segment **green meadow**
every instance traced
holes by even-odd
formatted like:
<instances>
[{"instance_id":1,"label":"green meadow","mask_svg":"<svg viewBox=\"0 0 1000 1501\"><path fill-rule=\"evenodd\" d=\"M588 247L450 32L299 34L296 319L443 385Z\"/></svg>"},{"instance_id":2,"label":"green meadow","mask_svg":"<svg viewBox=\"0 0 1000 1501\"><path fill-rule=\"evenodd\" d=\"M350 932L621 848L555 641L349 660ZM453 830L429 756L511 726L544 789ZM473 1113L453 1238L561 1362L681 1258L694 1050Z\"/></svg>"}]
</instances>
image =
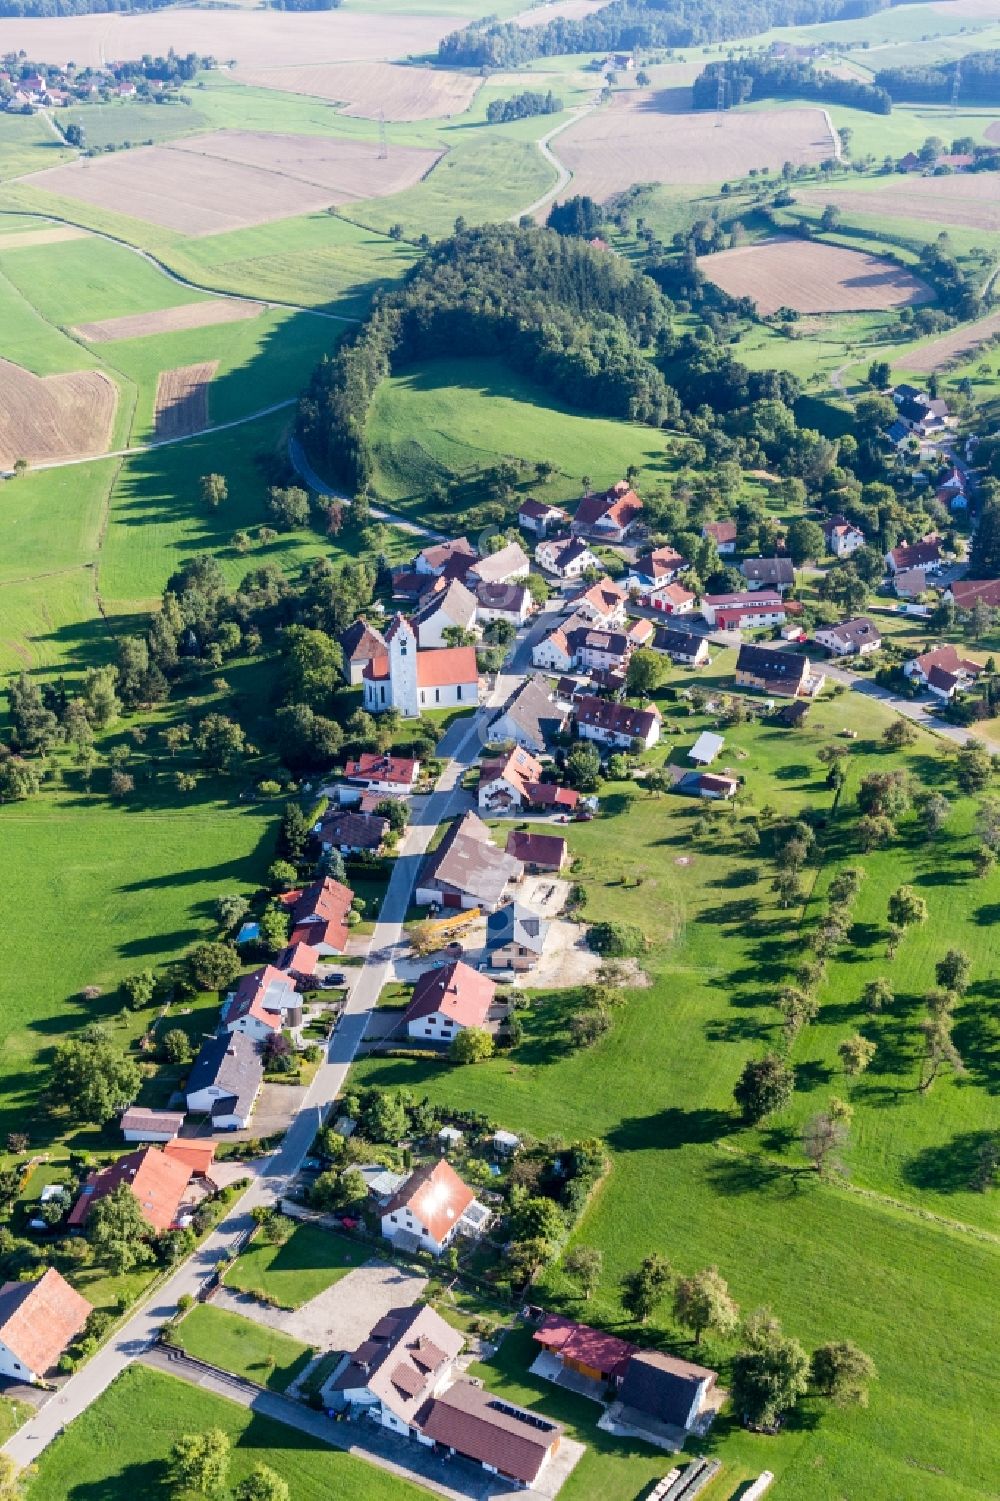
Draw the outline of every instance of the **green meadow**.
<instances>
[{"instance_id":1,"label":"green meadow","mask_svg":"<svg viewBox=\"0 0 1000 1501\"><path fill-rule=\"evenodd\" d=\"M21 116L4 113L0 116L0 182L61 164L75 155L56 135L39 115Z\"/></svg>"},{"instance_id":2,"label":"green meadow","mask_svg":"<svg viewBox=\"0 0 1000 1501\"><path fill-rule=\"evenodd\" d=\"M185 95L182 102L147 103L137 100L119 100L80 107L71 106L58 112L58 121L64 131L69 124L79 124L84 131L86 148L93 149L155 143L207 128L206 117L197 109L191 107L189 98Z\"/></svg>"}]
</instances>

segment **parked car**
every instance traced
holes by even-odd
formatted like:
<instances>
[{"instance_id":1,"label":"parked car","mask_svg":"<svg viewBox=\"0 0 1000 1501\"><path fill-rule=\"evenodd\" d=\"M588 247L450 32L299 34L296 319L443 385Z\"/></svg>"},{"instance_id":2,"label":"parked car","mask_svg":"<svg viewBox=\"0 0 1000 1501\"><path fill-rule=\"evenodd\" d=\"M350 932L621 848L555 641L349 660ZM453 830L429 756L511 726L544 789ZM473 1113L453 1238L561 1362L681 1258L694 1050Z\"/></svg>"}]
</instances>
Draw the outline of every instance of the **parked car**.
<instances>
[{"instance_id":1,"label":"parked car","mask_svg":"<svg viewBox=\"0 0 1000 1501\"><path fill-rule=\"evenodd\" d=\"M320 988L337 988L346 986L347 980L344 972L331 972L325 973L320 980Z\"/></svg>"}]
</instances>

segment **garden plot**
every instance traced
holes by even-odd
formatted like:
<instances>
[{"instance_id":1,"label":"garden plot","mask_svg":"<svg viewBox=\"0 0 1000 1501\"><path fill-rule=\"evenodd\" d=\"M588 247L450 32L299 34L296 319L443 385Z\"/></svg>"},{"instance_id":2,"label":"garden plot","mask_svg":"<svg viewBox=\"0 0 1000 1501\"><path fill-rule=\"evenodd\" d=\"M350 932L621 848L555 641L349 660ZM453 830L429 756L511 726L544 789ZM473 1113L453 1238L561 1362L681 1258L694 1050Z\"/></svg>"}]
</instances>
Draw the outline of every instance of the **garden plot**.
<instances>
[{"instance_id":1,"label":"garden plot","mask_svg":"<svg viewBox=\"0 0 1000 1501\"><path fill-rule=\"evenodd\" d=\"M747 175L751 168L769 167L777 170L788 160L794 165L818 163L834 154L834 141L826 114L818 107L717 115L712 112L677 112L677 87L661 92L633 91L615 95L611 106L588 115L560 136L556 153L574 175L568 192L590 195L599 202L638 183L710 184Z\"/></svg>"},{"instance_id":2,"label":"garden plot","mask_svg":"<svg viewBox=\"0 0 1000 1501\"><path fill-rule=\"evenodd\" d=\"M218 360L176 368L160 373L157 385L155 405L155 432L158 440L193 435L208 426L208 386L218 367Z\"/></svg>"},{"instance_id":3,"label":"garden plot","mask_svg":"<svg viewBox=\"0 0 1000 1501\"><path fill-rule=\"evenodd\" d=\"M382 114L387 121L404 121L435 118L465 113L483 81L481 77L454 71L373 61L349 63L324 63L299 67L239 69L233 75L238 82L251 86L278 90L336 102L344 115L373 119Z\"/></svg>"},{"instance_id":4,"label":"garden plot","mask_svg":"<svg viewBox=\"0 0 1000 1501\"><path fill-rule=\"evenodd\" d=\"M877 192L871 194L824 188L821 201L830 203L849 216L869 214L881 220L892 218L928 221L939 227L956 226L995 232L1000 230L1000 178L994 173L957 173L939 177L896 177L879 186ZM1000 131L993 139L1000 139Z\"/></svg>"},{"instance_id":5,"label":"garden plot","mask_svg":"<svg viewBox=\"0 0 1000 1501\"><path fill-rule=\"evenodd\" d=\"M163 309L81 324L70 330L75 336L93 343L102 343L190 330L215 325L255 318L264 310L264 304L229 298L207 300Z\"/></svg>"},{"instance_id":6,"label":"garden plot","mask_svg":"<svg viewBox=\"0 0 1000 1501\"><path fill-rule=\"evenodd\" d=\"M126 205L131 216L195 237L312 213L344 202L396 193L417 183L439 159L440 151L396 146L387 158L380 161L375 143L314 137L271 135L237 131L219 131L166 145L132 150L51 169L25 179L33 186L118 212Z\"/></svg>"},{"instance_id":7,"label":"garden plot","mask_svg":"<svg viewBox=\"0 0 1000 1501\"><path fill-rule=\"evenodd\" d=\"M781 236L699 258L699 270L732 297L753 299L761 315L769 315L786 306L803 313L845 312L911 306L932 300L933 292L929 285L908 271L882 258L832 245Z\"/></svg>"},{"instance_id":8,"label":"garden plot","mask_svg":"<svg viewBox=\"0 0 1000 1501\"><path fill-rule=\"evenodd\" d=\"M0 468L10 469L19 457L35 463L58 459L100 454L108 449L117 402L117 389L109 377L98 371L84 371L41 378L0 357Z\"/></svg>"}]
</instances>

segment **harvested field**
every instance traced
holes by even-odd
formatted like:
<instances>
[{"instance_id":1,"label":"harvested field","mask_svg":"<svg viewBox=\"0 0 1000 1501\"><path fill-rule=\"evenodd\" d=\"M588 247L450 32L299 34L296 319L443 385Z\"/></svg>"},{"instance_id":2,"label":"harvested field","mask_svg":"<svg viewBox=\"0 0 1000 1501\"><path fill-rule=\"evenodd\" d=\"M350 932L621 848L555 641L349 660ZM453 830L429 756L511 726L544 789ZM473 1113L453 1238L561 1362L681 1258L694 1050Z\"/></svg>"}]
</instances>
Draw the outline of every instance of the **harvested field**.
<instances>
[{"instance_id":1,"label":"harvested field","mask_svg":"<svg viewBox=\"0 0 1000 1501\"><path fill-rule=\"evenodd\" d=\"M386 160L379 160L374 143L351 140L232 131L221 131L165 145L138 149L71 163L25 178L33 186L111 210L126 210L132 216L196 238L319 211L333 204L396 193L420 180L441 156L436 150L396 146Z\"/></svg>"},{"instance_id":2,"label":"harvested field","mask_svg":"<svg viewBox=\"0 0 1000 1501\"><path fill-rule=\"evenodd\" d=\"M173 369L159 373L155 405L155 435L158 440L192 435L208 427L208 386L218 367L218 360Z\"/></svg>"},{"instance_id":3,"label":"harvested field","mask_svg":"<svg viewBox=\"0 0 1000 1501\"><path fill-rule=\"evenodd\" d=\"M880 219L893 218L928 221L940 227L952 226L993 231L1000 231L1000 179L996 173L981 172L935 177L898 177L890 179L874 193L823 189L820 201L832 203L846 215L866 214Z\"/></svg>"},{"instance_id":4,"label":"harvested field","mask_svg":"<svg viewBox=\"0 0 1000 1501\"><path fill-rule=\"evenodd\" d=\"M1000 335L1000 311L934 339L912 354L901 359L898 363L908 371L928 373L973 355L982 344Z\"/></svg>"},{"instance_id":5,"label":"harvested field","mask_svg":"<svg viewBox=\"0 0 1000 1501\"><path fill-rule=\"evenodd\" d=\"M433 51L441 37L456 28L455 15L380 14L369 11L355 13L342 9L320 12L202 10L175 8L135 14L100 13L39 19L21 17L0 19L0 55L23 50L33 61L63 64L70 57L79 65L100 66L109 58L137 58L147 54L165 56L171 47L183 56L192 51L230 61L249 68L401 57Z\"/></svg>"},{"instance_id":6,"label":"harvested field","mask_svg":"<svg viewBox=\"0 0 1000 1501\"><path fill-rule=\"evenodd\" d=\"M839 312L866 310L882 311L892 307L911 306L931 300L934 292L922 279L884 259L836 246L781 236L699 258L698 266L709 279L733 297L751 297L762 315L769 315L784 306L806 313Z\"/></svg>"},{"instance_id":7,"label":"harvested field","mask_svg":"<svg viewBox=\"0 0 1000 1501\"><path fill-rule=\"evenodd\" d=\"M610 107L595 111L564 132L554 147L557 155L574 174L566 193L587 194L600 201L637 183L711 184L745 175L753 167L780 168L786 160L796 165L817 163L833 154L834 142L823 110L808 108L716 115L711 112L678 112L679 93L676 87L658 92L634 91L615 95Z\"/></svg>"},{"instance_id":8,"label":"harvested field","mask_svg":"<svg viewBox=\"0 0 1000 1501\"><path fill-rule=\"evenodd\" d=\"M114 382L100 371L83 371L40 378L0 356L0 468L9 470L19 457L36 464L48 460L102 454L109 447L118 394Z\"/></svg>"},{"instance_id":9,"label":"harvested field","mask_svg":"<svg viewBox=\"0 0 1000 1501\"><path fill-rule=\"evenodd\" d=\"M62 242L86 237L87 233L84 229L68 226L56 226L46 229L30 230L0 234L0 251L11 249L25 248Z\"/></svg>"},{"instance_id":10,"label":"harvested field","mask_svg":"<svg viewBox=\"0 0 1000 1501\"><path fill-rule=\"evenodd\" d=\"M70 330L74 335L93 343L102 343L181 331L254 318L265 309L262 303L231 298L219 298L181 305L146 313L132 314L106 320L77 325Z\"/></svg>"},{"instance_id":11,"label":"harvested field","mask_svg":"<svg viewBox=\"0 0 1000 1501\"><path fill-rule=\"evenodd\" d=\"M376 61L349 63L323 63L313 66L235 70L233 77L246 85L305 95L338 103L343 115L373 119L382 111L387 121L403 121L437 118L465 113L483 81L481 77L457 72Z\"/></svg>"},{"instance_id":12,"label":"harvested field","mask_svg":"<svg viewBox=\"0 0 1000 1501\"><path fill-rule=\"evenodd\" d=\"M547 0L549 2L534 6L519 13L512 18L514 24L522 28L530 28L544 25L553 20L578 20L591 16L607 4L609 0Z\"/></svg>"}]
</instances>

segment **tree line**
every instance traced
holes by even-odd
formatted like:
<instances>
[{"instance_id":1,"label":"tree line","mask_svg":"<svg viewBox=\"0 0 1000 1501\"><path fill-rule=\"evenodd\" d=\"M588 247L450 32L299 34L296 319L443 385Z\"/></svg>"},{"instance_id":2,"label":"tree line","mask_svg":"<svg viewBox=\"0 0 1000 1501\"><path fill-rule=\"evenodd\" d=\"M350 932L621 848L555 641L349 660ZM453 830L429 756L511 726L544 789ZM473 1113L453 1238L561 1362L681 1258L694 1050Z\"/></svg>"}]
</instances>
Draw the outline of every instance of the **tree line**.
<instances>
[{"instance_id":1,"label":"tree line","mask_svg":"<svg viewBox=\"0 0 1000 1501\"><path fill-rule=\"evenodd\" d=\"M487 119L490 124L505 123L533 116L558 113L564 108L562 99L554 95L550 88L545 94L539 91L526 90L505 99L494 100L487 106Z\"/></svg>"},{"instance_id":2,"label":"tree line","mask_svg":"<svg viewBox=\"0 0 1000 1501\"><path fill-rule=\"evenodd\" d=\"M851 78L842 78L814 67L811 63L769 56L743 58L735 62L724 61L708 63L692 86L692 106L696 109L716 109L720 102L720 80L722 107L727 109L746 103L752 98L806 98L843 105L879 114L891 114L892 97L885 87Z\"/></svg>"},{"instance_id":3,"label":"tree line","mask_svg":"<svg viewBox=\"0 0 1000 1501\"><path fill-rule=\"evenodd\" d=\"M968 54L959 61L932 65L879 69L875 75L875 86L886 91L895 99L917 102L951 103L955 98L960 103L993 105L1000 103L1000 49Z\"/></svg>"}]
</instances>

